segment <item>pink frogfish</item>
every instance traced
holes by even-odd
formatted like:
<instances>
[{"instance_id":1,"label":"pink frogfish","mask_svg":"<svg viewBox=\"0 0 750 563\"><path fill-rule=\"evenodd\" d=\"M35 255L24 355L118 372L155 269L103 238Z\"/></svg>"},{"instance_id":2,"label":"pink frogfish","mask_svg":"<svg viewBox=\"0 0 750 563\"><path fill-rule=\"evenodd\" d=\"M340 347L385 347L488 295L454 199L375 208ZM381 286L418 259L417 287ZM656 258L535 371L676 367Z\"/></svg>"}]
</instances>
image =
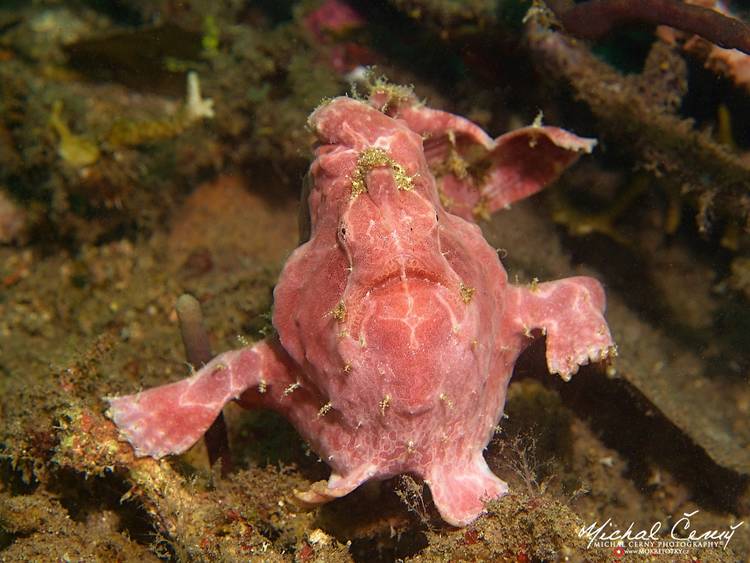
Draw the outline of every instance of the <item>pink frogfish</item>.
<instances>
[{"instance_id":1,"label":"pink frogfish","mask_svg":"<svg viewBox=\"0 0 750 563\"><path fill-rule=\"evenodd\" d=\"M330 478L297 495L312 506L344 496L366 481L408 473L423 478L443 519L454 526L468 525L483 512L486 501L505 495L509 487L491 471L482 455L502 415L508 386L516 359L538 333L545 333L548 370L567 380L585 363L607 359L615 350L603 313L606 299L601 285L590 277L575 277L523 287L511 284L494 248L488 245L475 221L541 190L596 143L558 128L532 125L493 139L470 120L420 104L412 94L393 98L377 91L366 102L339 96L314 110L308 121L318 140L303 203L310 214L304 241L288 258L274 291L273 323L278 334L247 347L222 353L187 379L127 396L109 398L109 415L138 456L160 457L184 452L200 439L227 403L233 400L246 408L269 408L284 415L331 469Z\"/></svg>"}]
</instances>

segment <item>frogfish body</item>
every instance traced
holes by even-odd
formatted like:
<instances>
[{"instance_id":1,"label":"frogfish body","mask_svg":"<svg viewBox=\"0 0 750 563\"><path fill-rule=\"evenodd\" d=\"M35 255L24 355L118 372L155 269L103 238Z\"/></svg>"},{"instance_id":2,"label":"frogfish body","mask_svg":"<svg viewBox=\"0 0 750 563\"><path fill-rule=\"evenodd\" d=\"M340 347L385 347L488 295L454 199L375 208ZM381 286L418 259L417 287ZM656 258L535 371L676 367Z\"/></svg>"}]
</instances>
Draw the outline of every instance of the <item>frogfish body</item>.
<instances>
[{"instance_id":1,"label":"frogfish body","mask_svg":"<svg viewBox=\"0 0 750 563\"><path fill-rule=\"evenodd\" d=\"M546 334L548 369L567 380L584 363L601 360L615 352L604 316L605 294L595 279L578 277L523 287L511 285L495 250L488 245L474 220L542 189L595 143L554 127L529 126L492 140L480 128L462 117L424 107L411 96L389 99L386 92L375 92L367 102L338 97L315 110L308 121L318 138L306 204L309 211L309 238L288 258L275 289L273 322L278 334L251 346L219 355L190 378L128 396L111 398L108 414L138 455L158 458L187 450L203 435L229 400L249 408L269 408L284 414L332 470L330 478L298 496L309 504L323 503L347 494L364 482L408 472L424 478L442 518L456 526L469 524L483 511L485 500L502 496L509 488L486 465L482 453L501 417L514 364L537 330Z\"/></svg>"}]
</instances>

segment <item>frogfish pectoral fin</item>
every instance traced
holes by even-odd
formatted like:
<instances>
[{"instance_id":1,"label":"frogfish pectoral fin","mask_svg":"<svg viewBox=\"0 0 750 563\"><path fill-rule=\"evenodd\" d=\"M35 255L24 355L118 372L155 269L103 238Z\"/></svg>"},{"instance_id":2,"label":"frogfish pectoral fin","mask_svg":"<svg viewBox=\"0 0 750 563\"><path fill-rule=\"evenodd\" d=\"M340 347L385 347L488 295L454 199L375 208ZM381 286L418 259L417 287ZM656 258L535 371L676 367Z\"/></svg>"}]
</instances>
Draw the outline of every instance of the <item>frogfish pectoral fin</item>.
<instances>
[{"instance_id":1,"label":"frogfish pectoral fin","mask_svg":"<svg viewBox=\"0 0 750 563\"><path fill-rule=\"evenodd\" d=\"M137 456L149 456L157 458L186 451L201 438L228 402L239 397L242 392L254 386L271 385L271 381L266 382L267 363L273 360L272 351L266 342L261 342L252 347L228 352L218 356L189 378L127 396L106 398L109 403L107 414L119 429L121 438L132 445Z\"/></svg>"}]
</instances>

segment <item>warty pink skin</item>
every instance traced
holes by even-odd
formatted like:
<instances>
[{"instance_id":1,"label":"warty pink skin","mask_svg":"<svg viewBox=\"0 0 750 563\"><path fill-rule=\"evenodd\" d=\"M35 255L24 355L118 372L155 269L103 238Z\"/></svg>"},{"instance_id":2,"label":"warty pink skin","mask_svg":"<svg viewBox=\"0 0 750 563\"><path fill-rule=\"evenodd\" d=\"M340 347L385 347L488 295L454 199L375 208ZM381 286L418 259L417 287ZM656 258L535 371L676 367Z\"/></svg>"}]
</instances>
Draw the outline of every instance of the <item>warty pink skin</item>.
<instances>
[{"instance_id":1,"label":"warty pink skin","mask_svg":"<svg viewBox=\"0 0 750 563\"><path fill-rule=\"evenodd\" d=\"M110 401L109 414L137 454L158 457L183 452L199 439L228 401L236 400L245 407L266 407L283 413L332 469L331 477L298 496L309 504L321 503L347 494L368 479L383 479L406 472L425 478L441 516L452 525L467 525L482 512L485 500L504 495L508 486L491 472L482 455L501 416L512 368L536 329L546 334L548 369L567 380L582 364L607 357L614 349L603 313L606 298L600 284L591 278L579 277L525 287L511 286L496 253L470 219L478 201L488 212L540 190L583 152L589 152L594 143L556 128L530 127L493 140L468 120L419 105L413 98L384 106L376 93L368 103L340 97L316 109L309 120L320 141L310 173L310 238L289 257L275 289L273 321L279 335L250 347L221 354L189 379ZM480 180L443 165L452 153L483 160L488 172ZM440 196L438 183L451 186L450 197Z\"/></svg>"}]
</instances>

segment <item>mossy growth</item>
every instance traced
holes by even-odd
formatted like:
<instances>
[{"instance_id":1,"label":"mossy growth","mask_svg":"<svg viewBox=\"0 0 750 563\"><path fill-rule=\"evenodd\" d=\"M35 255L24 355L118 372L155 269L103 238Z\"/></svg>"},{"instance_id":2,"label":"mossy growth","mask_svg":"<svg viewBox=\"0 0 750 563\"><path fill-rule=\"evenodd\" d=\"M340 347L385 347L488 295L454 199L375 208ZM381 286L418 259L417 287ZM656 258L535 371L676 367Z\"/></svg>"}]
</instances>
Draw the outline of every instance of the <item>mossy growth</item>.
<instances>
[{"instance_id":1,"label":"mossy growth","mask_svg":"<svg viewBox=\"0 0 750 563\"><path fill-rule=\"evenodd\" d=\"M98 161L100 157L100 150L96 142L86 137L72 133L67 125L63 120L61 115L62 111L62 103L59 99L53 105L49 121L49 124L59 137L58 154L66 163L75 168L83 168L92 165Z\"/></svg>"},{"instance_id":2,"label":"mossy growth","mask_svg":"<svg viewBox=\"0 0 750 563\"><path fill-rule=\"evenodd\" d=\"M513 437L531 428L535 436L537 453L541 463L554 459L562 461L569 459L572 452L572 437L570 427L572 420L572 413L563 403L558 393L531 379L525 379L514 382L509 388L506 409L507 419L503 424L503 435Z\"/></svg>"},{"instance_id":3,"label":"mossy growth","mask_svg":"<svg viewBox=\"0 0 750 563\"><path fill-rule=\"evenodd\" d=\"M400 103L408 100L412 100L415 97L413 85L401 85L390 82L386 76L382 75L377 75L375 67L369 67L366 72L362 84L364 91L361 95L354 86L352 94L356 99L369 98L371 102L376 101L380 111L386 112L391 108L396 106Z\"/></svg>"},{"instance_id":4,"label":"mossy growth","mask_svg":"<svg viewBox=\"0 0 750 563\"><path fill-rule=\"evenodd\" d=\"M394 180L397 187L400 191L410 191L414 188L413 177L409 175L404 167L394 159L383 149L376 147L369 147L360 153L354 173L351 180L352 199L363 193L367 192L366 177L369 172L375 168L380 167L390 167L393 173Z\"/></svg>"},{"instance_id":5,"label":"mossy growth","mask_svg":"<svg viewBox=\"0 0 750 563\"><path fill-rule=\"evenodd\" d=\"M588 560L584 539L578 537L578 531L583 524L582 520L564 505L545 495L530 496L517 493L512 493L498 500L487 503L487 515L466 528L450 530L438 529L427 531L429 545L409 561L416 562L439 561L579 561Z\"/></svg>"}]
</instances>

